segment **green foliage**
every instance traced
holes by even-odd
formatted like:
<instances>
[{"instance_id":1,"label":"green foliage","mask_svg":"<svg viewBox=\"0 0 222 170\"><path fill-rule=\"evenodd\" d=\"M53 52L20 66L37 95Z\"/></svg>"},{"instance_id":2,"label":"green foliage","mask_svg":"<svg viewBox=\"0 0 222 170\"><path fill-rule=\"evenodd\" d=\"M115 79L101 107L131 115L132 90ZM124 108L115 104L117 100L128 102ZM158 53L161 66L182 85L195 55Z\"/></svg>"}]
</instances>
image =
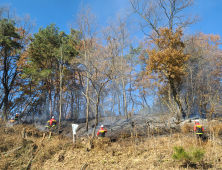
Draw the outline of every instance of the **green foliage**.
<instances>
[{"instance_id":1,"label":"green foliage","mask_svg":"<svg viewBox=\"0 0 222 170\"><path fill-rule=\"evenodd\" d=\"M8 50L19 49L21 48L21 44L17 41L15 41L21 39L21 38L17 32L16 33L15 23L14 21L6 19L2 19L4 20L0 20L0 47L2 47Z\"/></svg>"},{"instance_id":2,"label":"green foliage","mask_svg":"<svg viewBox=\"0 0 222 170\"><path fill-rule=\"evenodd\" d=\"M20 58L19 51L22 47L20 42L19 42L21 38L17 32L16 30L15 23L14 21L6 19L2 19L0 22L0 61L1 69L2 73L1 84L4 89L4 98L1 105L4 103L4 115L5 121L7 118L7 112L11 105L9 101L9 96L15 83L18 73L16 62Z\"/></svg>"},{"instance_id":3,"label":"green foliage","mask_svg":"<svg viewBox=\"0 0 222 170\"><path fill-rule=\"evenodd\" d=\"M193 162L199 162L203 157L205 153L206 152L201 149L197 148L192 152L193 158Z\"/></svg>"},{"instance_id":4,"label":"green foliage","mask_svg":"<svg viewBox=\"0 0 222 170\"><path fill-rule=\"evenodd\" d=\"M205 151L199 148L192 148L188 151L185 151L183 147L181 146L177 146L179 147L174 147L175 152L172 157L176 160L183 161L187 164L194 163L201 161L205 153Z\"/></svg>"},{"instance_id":5,"label":"green foliage","mask_svg":"<svg viewBox=\"0 0 222 170\"><path fill-rule=\"evenodd\" d=\"M75 48L75 46L78 40L77 34L78 33L73 30L71 35L67 35L64 31L60 31L58 27L57 28L55 24L51 24L45 28L41 27L37 33L34 36L31 43L30 42L28 53L29 53L27 65L23 68L23 78L30 77L32 77L32 81L37 82L37 83L41 81L49 81L49 79L53 80L59 73L59 63L61 63L61 52L62 54L62 59L64 64L68 64L71 59L77 55L77 51Z\"/></svg>"},{"instance_id":6,"label":"green foliage","mask_svg":"<svg viewBox=\"0 0 222 170\"><path fill-rule=\"evenodd\" d=\"M187 154L189 153L185 152L184 148L181 146L177 147L172 148L176 151L175 152L172 157L174 158L172 159L181 160L189 160L192 158Z\"/></svg>"}]
</instances>

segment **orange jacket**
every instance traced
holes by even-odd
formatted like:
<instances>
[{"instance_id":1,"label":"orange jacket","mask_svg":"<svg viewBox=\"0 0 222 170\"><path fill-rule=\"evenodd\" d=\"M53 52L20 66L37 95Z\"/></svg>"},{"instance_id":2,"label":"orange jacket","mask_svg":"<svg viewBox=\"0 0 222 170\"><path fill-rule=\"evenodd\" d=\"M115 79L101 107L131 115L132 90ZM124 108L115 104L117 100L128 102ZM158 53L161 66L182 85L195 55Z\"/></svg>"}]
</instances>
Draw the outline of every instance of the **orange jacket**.
<instances>
[{"instance_id":1,"label":"orange jacket","mask_svg":"<svg viewBox=\"0 0 222 170\"><path fill-rule=\"evenodd\" d=\"M57 122L54 118L50 120L50 124L51 126L53 122L56 122L57 125Z\"/></svg>"},{"instance_id":2,"label":"orange jacket","mask_svg":"<svg viewBox=\"0 0 222 170\"><path fill-rule=\"evenodd\" d=\"M100 131L102 131L106 133L107 133L107 129L106 131L102 126L97 133L97 137L99 135Z\"/></svg>"},{"instance_id":3,"label":"orange jacket","mask_svg":"<svg viewBox=\"0 0 222 170\"><path fill-rule=\"evenodd\" d=\"M196 131L196 126L201 124L198 124L200 123L196 123L194 126L194 131ZM201 125L202 127L202 131L204 131L204 129L202 125Z\"/></svg>"}]
</instances>

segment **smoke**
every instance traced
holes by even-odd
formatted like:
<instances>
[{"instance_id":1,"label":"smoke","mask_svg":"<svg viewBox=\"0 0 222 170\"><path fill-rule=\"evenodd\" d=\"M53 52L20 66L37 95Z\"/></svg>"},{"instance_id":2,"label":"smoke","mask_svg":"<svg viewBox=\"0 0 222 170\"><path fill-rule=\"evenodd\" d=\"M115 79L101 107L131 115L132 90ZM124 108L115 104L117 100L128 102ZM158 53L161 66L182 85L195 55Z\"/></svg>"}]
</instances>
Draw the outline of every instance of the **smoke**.
<instances>
[{"instance_id":1,"label":"smoke","mask_svg":"<svg viewBox=\"0 0 222 170\"><path fill-rule=\"evenodd\" d=\"M99 118L99 122L97 126L96 127L96 131L97 133L100 128L102 124L107 130L108 131L107 136L114 135L115 135L116 131L120 131L124 129L132 129L131 118L128 118L128 119L124 116L117 116L115 117L105 117ZM90 135L94 132L93 131L95 124L95 120L89 122L89 127L88 132L85 131L85 127L83 126L77 130L77 134L81 136L82 135ZM132 120L132 121L138 123L136 124L141 124L146 125L147 115L148 114L142 114L138 115L132 115Z\"/></svg>"}]
</instances>

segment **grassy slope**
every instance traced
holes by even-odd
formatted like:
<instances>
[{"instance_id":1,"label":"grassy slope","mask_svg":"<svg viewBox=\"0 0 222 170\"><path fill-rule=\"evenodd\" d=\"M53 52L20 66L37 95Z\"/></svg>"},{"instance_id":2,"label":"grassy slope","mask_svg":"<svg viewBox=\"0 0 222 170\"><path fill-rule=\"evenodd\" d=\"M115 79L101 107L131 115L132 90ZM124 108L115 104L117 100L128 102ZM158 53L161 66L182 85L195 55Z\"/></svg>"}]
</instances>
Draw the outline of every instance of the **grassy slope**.
<instances>
[{"instance_id":1,"label":"grassy slope","mask_svg":"<svg viewBox=\"0 0 222 170\"><path fill-rule=\"evenodd\" d=\"M183 146L186 150L192 147L196 148L197 147L204 149L206 152L203 160L204 164L199 164L193 165L193 168L217 169L222 168L222 153L221 140L217 136L220 131L212 125L210 125L212 131L208 130L212 135L215 140L210 140L207 142L199 144L195 139L195 136L191 133L192 125L187 125L183 127L181 133L171 134L168 136L161 136L155 137L150 133L148 138L144 139L137 137L132 137L124 139L120 137L117 142L111 143L109 139L99 140L95 140L94 145L95 147L90 151L85 150L89 142L85 139L84 141L78 141L76 145L72 144L72 139L66 138L62 136L53 136L50 140L47 133L42 143L43 133L36 130L34 127L26 125L19 125L12 128L8 128L0 127L0 149L1 153L9 151L20 146L24 146L21 149L5 155L0 154L0 169L27 169L30 160L32 159L31 166L28 168L36 170L43 169L55 170L60 169L67 170L76 169L80 170L87 162L88 166L84 169L90 169L94 170L99 169L136 169L134 170L142 169L183 169L182 162L179 162L172 159L173 150L173 146ZM21 139L21 131L25 126L27 134L27 139ZM3 132L5 128L7 132Z\"/></svg>"}]
</instances>

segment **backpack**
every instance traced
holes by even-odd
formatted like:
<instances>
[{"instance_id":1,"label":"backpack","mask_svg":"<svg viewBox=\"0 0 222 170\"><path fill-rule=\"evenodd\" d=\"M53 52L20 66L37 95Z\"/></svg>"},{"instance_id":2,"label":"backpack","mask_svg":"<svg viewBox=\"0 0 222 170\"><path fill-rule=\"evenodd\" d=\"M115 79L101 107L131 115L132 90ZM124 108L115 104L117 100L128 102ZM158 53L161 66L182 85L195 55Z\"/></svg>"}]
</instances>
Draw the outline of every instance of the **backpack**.
<instances>
[{"instance_id":1,"label":"backpack","mask_svg":"<svg viewBox=\"0 0 222 170\"><path fill-rule=\"evenodd\" d=\"M97 136L101 137L105 137L105 130L99 130L99 135Z\"/></svg>"},{"instance_id":2,"label":"backpack","mask_svg":"<svg viewBox=\"0 0 222 170\"><path fill-rule=\"evenodd\" d=\"M203 134L202 126L200 125L196 125L196 134Z\"/></svg>"}]
</instances>

